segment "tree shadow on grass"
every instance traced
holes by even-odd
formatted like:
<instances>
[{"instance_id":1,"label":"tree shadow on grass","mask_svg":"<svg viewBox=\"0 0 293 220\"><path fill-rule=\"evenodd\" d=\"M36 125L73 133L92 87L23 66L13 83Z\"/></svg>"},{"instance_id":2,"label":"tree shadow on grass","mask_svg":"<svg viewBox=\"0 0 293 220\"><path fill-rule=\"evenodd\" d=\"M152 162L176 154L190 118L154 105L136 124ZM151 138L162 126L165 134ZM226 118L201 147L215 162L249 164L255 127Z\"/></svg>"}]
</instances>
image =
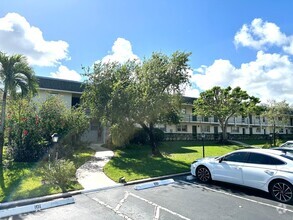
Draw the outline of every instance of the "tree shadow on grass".
<instances>
[{"instance_id":1,"label":"tree shadow on grass","mask_svg":"<svg viewBox=\"0 0 293 220\"><path fill-rule=\"evenodd\" d=\"M126 181L144 178L155 177L165 175L178 173L183 172L188 172L189 170L190 164L178 161L175 161L167 157L161 157L159 158L148 156L139 158L115 157L109 162L113 168L114 167L120 171L121 175L125 176ZM117 181L122 176L110 176L113 180Z\"/></svg>"}]
</instances>

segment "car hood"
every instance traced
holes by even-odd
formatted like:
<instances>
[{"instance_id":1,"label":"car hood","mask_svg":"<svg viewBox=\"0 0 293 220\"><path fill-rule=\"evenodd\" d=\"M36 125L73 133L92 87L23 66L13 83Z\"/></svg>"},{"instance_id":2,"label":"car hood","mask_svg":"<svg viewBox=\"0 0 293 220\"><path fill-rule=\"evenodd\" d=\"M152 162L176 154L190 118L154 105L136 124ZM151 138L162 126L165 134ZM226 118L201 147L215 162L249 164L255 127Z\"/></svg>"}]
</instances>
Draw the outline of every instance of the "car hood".
<instances>
[{"instance_id":1,"label":"car hood","mask_svg":"<svg viewBox=\"0 0 293 220\"><path fill-rule=\"evenodd\" d=\"M207 162L214 161L219 157L204 157L206 158L202 158L198 159L192 163L201 162Z\"/></svg>"}]
</instances>

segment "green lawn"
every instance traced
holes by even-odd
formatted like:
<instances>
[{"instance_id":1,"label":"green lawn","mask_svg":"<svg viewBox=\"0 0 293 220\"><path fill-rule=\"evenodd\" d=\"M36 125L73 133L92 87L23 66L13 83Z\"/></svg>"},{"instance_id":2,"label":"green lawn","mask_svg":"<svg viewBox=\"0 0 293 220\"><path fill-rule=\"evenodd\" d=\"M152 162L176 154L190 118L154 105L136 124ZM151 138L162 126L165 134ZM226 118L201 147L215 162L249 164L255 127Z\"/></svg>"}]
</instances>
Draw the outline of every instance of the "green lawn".
<instances>
[{"instance_id":1,"label":"green lawn","mask_svg":"<svg viewBox=\"0 0 293 220\"><path fill-rule=\"evenodd\" d=\"M38 175L41 166L48 166L48 164L43 162L37 163L16 163L16 162L5 165L2 171L0 167L0 202L10 201L41 196L59 193L61 192L61 189L54 188L54 187L48 184L43 184L41 176ZM72 159L74 163L77 168L87 161L91 159L95 151L87 148L83 148L77 151L76 151ZM75 181L68 189L68 191L82 189L82 186Z\"/></svg>"},{"instance_id":2,"label":"green lawn","mask_svg":"<svg viewBox=\"0 0 293 220\"><path fill-rule=\"evenodd\" d=\"M144 146L129 146L125 148L115 150L115 156L105 165L104 170L105 174L115 181L118 181L120 177L125 177L127 181L142 179L152 177L183 172L189 171L190 164L196 159L202 157L202 142L177 141L175 142L164 142L159 147L163 157L161 158L155 158L150 156L150 147ZM218 156L240 148L241 147L233 145L225 146L220 146L213 142L205 142L205 156Z\"/></svg>"}]
</instances>

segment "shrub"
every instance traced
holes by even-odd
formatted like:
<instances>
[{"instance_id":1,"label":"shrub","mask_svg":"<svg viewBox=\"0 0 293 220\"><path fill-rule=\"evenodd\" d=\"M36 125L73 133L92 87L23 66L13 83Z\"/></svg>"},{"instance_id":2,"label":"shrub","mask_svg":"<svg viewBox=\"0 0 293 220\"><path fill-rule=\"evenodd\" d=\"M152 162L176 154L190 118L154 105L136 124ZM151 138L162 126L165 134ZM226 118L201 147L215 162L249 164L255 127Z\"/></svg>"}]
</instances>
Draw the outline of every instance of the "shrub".
<instances>
[{"instance_id":1,"label":"shrub","mask_svg":"<svg viewBox=\"0 0 293 220\"><path fill-rule=\"evenodd\" d=\"M69 160L54 160L50 165L50 167L43 167L41 170L41 175L43 179L46 183L52 184L53 186L58 187L63 191L61 192L65 192L68 187L75 181L75 177L76 169L73 162Z\"/></svg>"},{"instance_id":2,"label":"shrub","mask_svg":"<svg viewBox=\"0 0 293 220\"><path fill-rule=\"evenodd\" d=\"M164 133L161 129L157 128L155 128L154 131L154 135L156 143L162 142L164 139Z\"/></svg>"},{"instance_id":3,"label":"shrub","mask_svg":"<svg viewBox=\"0 0 293 220\"><path fill-rule=\"evenodd\" d=\"M132 144L139 144L143 145L147 144L149 140L149 136L148 135L145 131L145 130L141 128L137 128L133 136L130 140L129 142Z\"/></svg>"},{"instance_id":4,"label":"shrub","mask_svg":"<svg viewBox=\"0 0 293 220\"><path fill-rule=\"evenodd\" d=\"M36 161L42 157L46 150L46 146L47 142L45 142L40 131L41 130L39 118L36 105L35 105L27 100L23 99L22 100L10 101L9 105L7 117L7 130L6 128L8 138L9 152L11 154L15 161L27 162Z\"/></svg>"},{"instance_id":5,"label":"shrub","mask_svg":"<svg viewBox=\"0 0 293 220\"><path fill-rule=\"evenodd\" d=\"M280 146L283 142L281 139L276 139L276 146Z\"/></svg>"},{"instance_id":6,"label":"shrub","mask_svg":"<svg viewBox=\"0 0 293 220\"><path fill-rule=\"evenodd\" d=\"M60 136L58 149L59 157L66 157L71 156L76 146L78 146L80 137L89 126L89 120L82 108L67 109L63 101L58 96L51 96L43 103L38 107L32 102L23 99L12 101L9 105L7 117L7 128L8 144L10 147L10 152L15 161L20 162L30 162L37 161L42 158L49 148L52 147L51 140L51 135L58 132L59 138Z\"/></svg>"},{"instance_id":7,"label":"shrub","mask_svg":"<svg viewBox=\"0 0 293 220\"><path fill-rule=\"evenodd\" d=\"M138 128L134 134L133 137L130 141L130 143L135 144L139 144L144 145L149 143L149 136L145 130L141 128ZM154 138L156 143L158 143L164 140L164 133L161 129L155 128L154 131Z\"/></svg>"},{"instance_id":8,"label":"shrub","mask_svg":"<svg viewBox=\"0 0 293 220\"><path fill-rule=\"evenodd\" d=\"M262 147L263 149L267 149L271 148L271 145L267 143L265 143Z\"/></svg>"}]
</instances>

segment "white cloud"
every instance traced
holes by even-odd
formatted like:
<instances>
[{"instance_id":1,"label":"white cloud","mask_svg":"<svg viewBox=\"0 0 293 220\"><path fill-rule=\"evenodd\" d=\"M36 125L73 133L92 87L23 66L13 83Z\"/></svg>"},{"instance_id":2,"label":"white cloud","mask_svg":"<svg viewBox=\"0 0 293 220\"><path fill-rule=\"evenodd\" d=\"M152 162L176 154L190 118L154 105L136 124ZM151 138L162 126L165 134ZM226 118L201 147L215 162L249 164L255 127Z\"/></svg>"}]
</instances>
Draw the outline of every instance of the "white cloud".
<instances>
[{"instance_id":1,"label":"white cloud","mask_svg":"<svg viewBox=\"0 0 293 220\"><path fill-rule=\"evenodd\" d=\"M214 86L218 86L225 87L229 86L234 87L239 86L250 94L258 97L263 101L271 99L282 100L286 100L291 103L293 103L293 89L292 85L293 79L293 63L290 61L289 56L285 55L265 53L263 51L259 51L256 56L256 60L248 63L243 63L238 69L227 60L215 60L214 63L206 68L204 73L198 73L193 75L194 82L199 89L204 90L210 89Z\"/></svg>"},{"instance_id":2,"label":"white cloud","mask_svg":"<svg viewBox=\"0 0 293 220\"><path fill-rule=\"evenodd\" d=\"M27 57L30 64L40 66L54 66L64 59L69 59L68 52L68 43L64 41L47 41L44 39L42 31L38 28L30 25L28 21L23 17L16 13L9 13L4 17L0 19L0 50L9 54L13 54L18 53L23 54Z\"/></svg>"},{"instance_id":3,"label":"white cloud","mask_svg":"<svg viewBox=\"0 0 293 220\"><path fill-rule=\"evenodd\" d=\"M244 24L241 29L237 32L234 38L234 41L235 45L240 45L246 47L250 47L256 49L263 49L267 46L273 46L271 45L280 46L287 44L288 42L287 36L281 32L279 27L275 24L270 22L263 21L262 19L258 18L257 18L252 21L250 25Z\"/></svg>"},{"instance_id":4,"label":"white cloud","mask_svg":"<svg viewBox=\"0 0 293 220\"><path fill-rule=\"evenodd\" d=\"M61 65L60 67L59 65L58 71L54 73L50 73L50 75L54 78L64 79L69 80L80 81L81 79L81 75L77 73L77 72L73 70L69 70L66 66Z\"/></svg>"},{"instance_id":5,"label":"white cloud","mask_svg":"<svg viewBox=\"0 0 293 220\"><path fill-rule=\"evenodd\" d=\"M115 62L124 63L129 60L138 60L139 62L139 57L133 53L132 48L130 41L127 40L123 38L117 38L112 47L112 54L105 56L102 60L102 62L106 63L109 62Z\"/></svg>"}]
</instances>

